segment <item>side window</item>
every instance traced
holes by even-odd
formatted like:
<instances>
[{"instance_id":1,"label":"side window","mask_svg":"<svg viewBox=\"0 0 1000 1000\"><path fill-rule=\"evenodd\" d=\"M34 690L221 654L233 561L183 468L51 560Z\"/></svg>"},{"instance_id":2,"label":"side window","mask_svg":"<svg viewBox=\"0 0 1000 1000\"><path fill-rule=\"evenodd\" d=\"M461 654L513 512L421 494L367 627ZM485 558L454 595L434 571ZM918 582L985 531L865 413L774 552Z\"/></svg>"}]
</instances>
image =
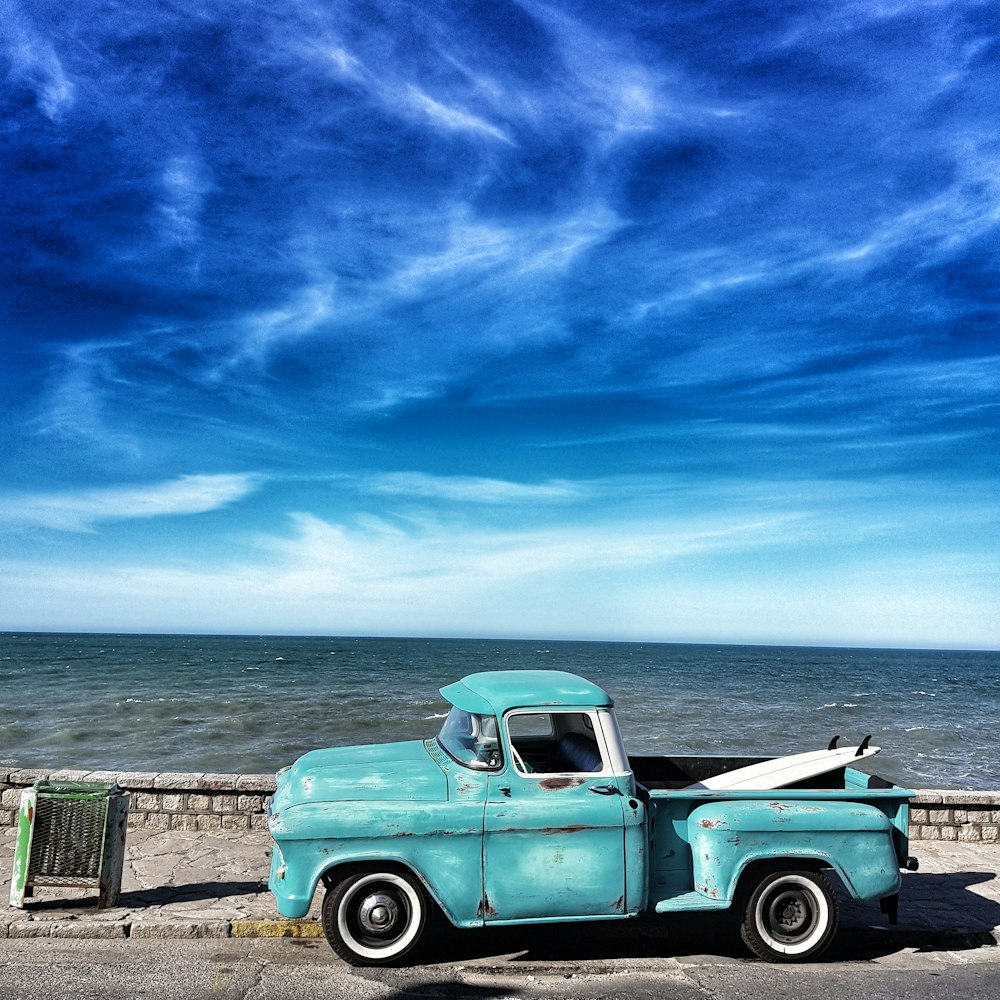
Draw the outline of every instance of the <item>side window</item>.
<instances>
[{"instance_id":1,"label":"side window","mask_svg":"<svg viewBox=\"0 0 1000 1000\"><path fill-rule=\"evenodd\" d=\"M507 726L513 760L518 771L525 774L580 773L597 773L605 770L605 763L595 735L594 724L588 712L521 712L507 716Z\"/></svg>"}]
</instances>

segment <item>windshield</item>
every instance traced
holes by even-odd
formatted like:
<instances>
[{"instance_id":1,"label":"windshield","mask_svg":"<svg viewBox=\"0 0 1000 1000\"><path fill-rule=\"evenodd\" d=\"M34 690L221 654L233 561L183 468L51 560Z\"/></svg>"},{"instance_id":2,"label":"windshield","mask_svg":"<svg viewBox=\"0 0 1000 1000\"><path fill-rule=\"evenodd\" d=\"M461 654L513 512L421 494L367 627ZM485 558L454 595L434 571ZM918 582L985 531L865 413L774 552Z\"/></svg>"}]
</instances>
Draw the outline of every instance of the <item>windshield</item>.
<instances>
[{"instance_id":1,"label":"windshield","mask_svg":"<svg viewBox=\"0 0 1000 1000\"><path fill-rule=\"evenodd\" d=\"M501 762L497 731L497 722L495 716L470 713L453 706L438 735L438 741L445 751L458 762L468 767L481 770L498 768Z\"/></svg>"}]
</instances>

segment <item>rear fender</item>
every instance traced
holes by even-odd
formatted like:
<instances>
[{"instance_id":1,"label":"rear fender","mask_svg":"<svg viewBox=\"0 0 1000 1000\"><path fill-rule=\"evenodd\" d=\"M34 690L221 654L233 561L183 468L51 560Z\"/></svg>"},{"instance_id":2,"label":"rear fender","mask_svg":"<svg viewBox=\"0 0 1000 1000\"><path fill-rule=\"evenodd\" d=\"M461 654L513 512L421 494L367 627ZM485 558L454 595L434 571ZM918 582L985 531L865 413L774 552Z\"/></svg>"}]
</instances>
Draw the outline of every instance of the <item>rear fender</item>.
<instances>
[{"instance_id":1,"label":"rear fender","mask_svg":"<svg viewBox=\"0 0 1000 1000\"><path fill-rule=\"evenodd\" d=\"M861 900L888 896L899 891L900 879L891 823L882 810L856 802L831 802L757 799L715 802L694 808L688 818L695 890L711 899L732 903L735 897L739 879L749 865L762 862L828 866L836 872L853 898Z\"/></svg>"}]
</instances>

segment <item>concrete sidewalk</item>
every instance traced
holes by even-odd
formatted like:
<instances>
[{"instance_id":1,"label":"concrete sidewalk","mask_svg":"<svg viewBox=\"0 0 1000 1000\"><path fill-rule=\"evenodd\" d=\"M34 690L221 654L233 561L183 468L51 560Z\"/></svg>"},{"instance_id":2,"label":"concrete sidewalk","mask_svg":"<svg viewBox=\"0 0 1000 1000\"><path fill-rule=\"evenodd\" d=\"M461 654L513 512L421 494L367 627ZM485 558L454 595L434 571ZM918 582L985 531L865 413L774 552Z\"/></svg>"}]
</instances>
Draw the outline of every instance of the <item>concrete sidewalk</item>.
<instances>
[{"instance_id":1,"label":"concrete sidewalk","mask_svg":"<svg viewBox=\"0 0 1000 1000\"><path fill-rule=\"evenodd\" d=\"M118 907L101 911L96 909L96 894L87 890L38 888L23 911L7 906L16 830L0 829L0 937L121 938L320 937L319 912L321 891L308 918L294 922L279 918L271 895L261 886L269 870L270 837L263 831L156 831L141 829L129 831L121 897ZM841 895L841 934L872 942L885 949L965 949L1000 944L1000 844L913 841L910 850L921 860L920 872L904 874L898 925L889 927L875 904L857 904ZM664 934L682 933L691 915L678 922L668 918L574 926L573 938L592 938L611 954L620 946L632 954L664 953Z\"/></svg>"}]
</instances>

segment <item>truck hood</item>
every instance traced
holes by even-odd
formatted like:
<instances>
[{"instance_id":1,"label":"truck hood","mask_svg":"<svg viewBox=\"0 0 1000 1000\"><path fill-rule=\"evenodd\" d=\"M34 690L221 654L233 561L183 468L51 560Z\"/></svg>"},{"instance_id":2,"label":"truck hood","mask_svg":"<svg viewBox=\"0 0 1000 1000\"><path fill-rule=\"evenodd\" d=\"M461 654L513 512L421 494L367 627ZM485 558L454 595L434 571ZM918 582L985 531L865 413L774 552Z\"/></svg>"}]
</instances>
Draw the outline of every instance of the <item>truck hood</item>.
<instances>
[{"instance_id":1,"label":"truck hood","mask_svg":"<svg viewBox=\"0 0 1000 1000\"><path fill-rule=\"evenodd\" d=\"M364 801L443 801L447 799L447 780L439 765L432 759L421 740L394 743L321 749L307 753L286 771L279 772L273 806L275 810L309 802Z\"/></svg>"}]
</instances>

